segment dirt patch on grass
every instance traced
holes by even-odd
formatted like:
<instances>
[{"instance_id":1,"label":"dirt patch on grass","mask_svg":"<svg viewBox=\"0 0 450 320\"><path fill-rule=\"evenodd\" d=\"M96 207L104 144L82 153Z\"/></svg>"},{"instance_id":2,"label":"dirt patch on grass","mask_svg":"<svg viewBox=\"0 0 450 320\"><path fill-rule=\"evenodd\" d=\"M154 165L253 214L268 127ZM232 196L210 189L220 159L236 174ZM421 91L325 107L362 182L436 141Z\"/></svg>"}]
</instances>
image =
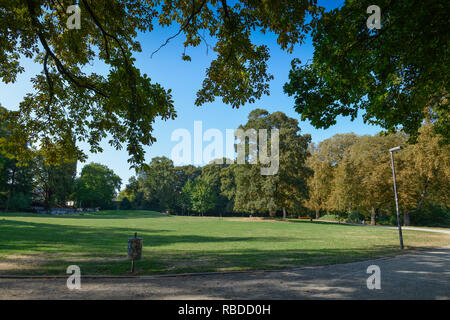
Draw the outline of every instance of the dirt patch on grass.
<instances>
[{"instance_id":1,"label":"dirt patch on grass","mask_svg":"<svg viewBox=\"0 0 450 320\"><path fill-rule=\"evenodd\" d=\"M42 257L46 255L10 255L0 260L0 273L2 272L14 270L29 269L37 270L47 263L47 258Z\"/></svg>"},{"instance_id":2,"label":"dirt patch on grass","mask_svg":"<svg viewBox=\"0 0 450 320\"><path fill-rule=\"evenodd\" d=\"M113 257L84 256L79 254L62 254L41 253L37 254L8 255L6 258L0 258L0 274L3 272L17 270L15 271L25 270L38 270L44 266L53 262L58 261L67 261L71 263L84 262L112 262L123 261L127 260L127 256Z\"/></svg>"},{"instance_id":3,"label":"dirt patch on grass","mask_svg":"<svg viewBox=\"0 0 450 320\"><path fill-rule=\"evenodd\" d=\"M278 220L272 218L258 217L243 217L241 218L225 218L226 221L232 221L247 222L260 221L273 222L277 222Z\"/></svg>"}]
</instances>

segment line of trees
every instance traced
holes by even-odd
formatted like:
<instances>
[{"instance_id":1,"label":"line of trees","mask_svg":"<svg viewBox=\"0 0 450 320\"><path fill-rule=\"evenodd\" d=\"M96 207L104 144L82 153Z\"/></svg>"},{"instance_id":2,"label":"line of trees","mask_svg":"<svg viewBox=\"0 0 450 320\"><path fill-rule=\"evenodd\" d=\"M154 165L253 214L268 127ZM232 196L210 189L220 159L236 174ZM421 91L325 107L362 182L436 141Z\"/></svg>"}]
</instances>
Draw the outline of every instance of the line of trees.
<instances>
[{"instance_id":1,"label":"line of trees","mask_svg":"<svg viewBox=\"0 0 450 320\"><path fill-rule=\"evenodd\" d=\"M98 208L106 209L115 208L113 201L120 189L121 179L110 169L103 165L96 163L91 163L84 166L79 177L76 177L76 161L52 165L46 164L42 158L37 158L32 162L25 165L19 163L13 159L9 159L4 155L0 155L0 207L4 210L21 211L28 210L33 207L44 207L45 209L71 206L87 208ZM74 204L68 204L71 200Z\"/></svg>"},{"instance_id":2,"label":"line of trees","mask_svg":"<svg viewBox=\"0 0 450 320\"><path fill-rule=\"evenodd\" d=\"M276 175L261 175L261 168L266 165L259 159L260 145L257 141L253 149L248 146L250 142L246 144L245 153L246 164L227 164L226 158L221 160L219 165L217 160L200 168L189 165L176 167L171 160L165 157L153 158L149 165L139 171L137 176L130 179L129 183L119 196L125 207L144 208L179 212L183 214L197 213L202 215L208 212L215 214L238 213L258 214L275 216L277 212L282 212L285 217L289 214L294 214L303 208L302 202L307 196L307 178L312 175L312 171L306 166L306 161L309 155L308 146L311 140L310 135L302 135L296 119L288 117L283 112L275 112L271 114L265 110L255 109L249 114L247 123L238 127L245 131L249 129L268 129L268 141L271 141L270 129L276 128L279 132L279 169ZM266 149L271 150L270 144Z\"/></svg>"},{"instance_id":3,"label":"line of trees","mask_svg":"<svg viewBox=\"0 0 450 320\"><path fill-rule=\"evenodd\" d=\"M343 214L347 219L353 221L369 220L373 225L377 221L395 224L392 174L388 149L400 145L405 148L394 155L400 206L404 225L409 225L411 221L415 224L450 224L449 207L450 150L448 145L442 143L442 138L433 131L433 124L427 123L419 129L420 134L416 144L407 144L408 136L400 133L387 135L363 136L352 134L339 134L318 144L310 146L311 156L308 160L308 166L315 172L308 181L309 199L305 201L306 206L319 217L322 212Z\"/></svg>"},{"instance_id":4,"label":"line of trees","mask_svg":"<svg viewBox=\"0 0 450 320\"><path fill-rule=\"evenodd\" d=\"M112 208L114 199L120 188L121 180L112 170L101 164L92 163L84 166L79 177L76 176L77 168L77 161L63 152L58 153L58 164L50 164L42 153L28 145L28 150L34 154L33 160L26 162L19 161L11 154L0 151L0 208L7 211L11 210L16 211L27 210L34 206L41 206L45 208L60 207L66 207L68 201L74 201L77 207L91 207ZM10 134L4 122L0 122L0 139L5 140L9 138ZM4 108L0 106L0 119L8 112Z\"/></svg>"},{"instance_id":5,"label":"line of trees","mask_svg":"<svg viewBox=\"0 0 450 320\"><path fill-rule=\"evenodd\" d=\"M255 109L249 114L247 122L238 128L245 131L249 129L267 129L269 142L271 129L279 129L279 169L276 175L261 175L261 168L267 165L260 162L260 143L250 147L250 140L246 143L245 154L246 164L238 164L222 159L198 168L192 165L176 166L167 157L154 157L149 164L140 168L117 197L121 209L148 209L181 214L217 215L242 214L277 216L313 216L317 218L338 216L349 221L359 222L365 220L375 223L395 223L392 176L388 149L398 145L404 146L403 150L395 154L395 161L401 212L404 224L450 224L448 205L449 201L450 150L440 135L435 133L434 124L429 122L422 125L416 144L408 144L409 136L403 133L370 135L338 134L317 144L312 143L310 135L301 133L297 120L279 112L270 113L261 109ZM83 167L80 176L76 177L76 161L61 157L59 165L48 164L43 156L38 154L31 163L19 163L11 154L0 154L0 207L7 210L26 210L33 204L39 204L45 207L65 206L68 200L74 200L77 207L115 208L114 201L122 181L112 170L101 164L92 163ZM0 125L0 139L8 139L8 133L4 126Z\"/></svg>"},{"instance_id":6,"label":"line of trees","mask_svg":"<svg viewBox=\"0 0 450 320\"><path fill-rule=\"evenodd\" d=\"M279 152L280 162L278 175L264 176L259 172L262 165L258 160L255 164L226 164L225 159L219 164L212 162L200 168L192 166L175 166L170 159L163 157L153 158L147 169L141 171L136 177L132 177L126 187L119 195L123 208L139 208L175 212L181 214L211 214L218 215L238 213L273 216L305 216L344 219L351 222L362 222L392 224L396 223L389 149L398 145L404 146L402 151L395 154L395 162L402 220L405 225L441 225L450 224L449 204L450 147L442 143L442 139L434 130L432 122L421 126L419 138L415 144L408 144L409 136L403 133L370 135L338 134L317 144L311 143L310 135L301 135L297 120L288 117L280 111L270 114L266 110L256 109L250 113L247 123L239 127L245 129L279 128L280 132L280 143ZM249 154L252 148L246 147L246 159L250 160L256 154Z\"/></svg>"},{"instance_id":7,"label":"line of trees","mask_svg":"<svg viewBox=\"0 0 450 320\"><path fill-rule=\"evenodd\" d=\"M335 9L327 10L315 0L256 1L240 0L232 1L203 0L183 1L113 0L77 1L81 11L82 30L66 29L67 17L65 4L74 1L34 0L2 0L0 23L0 81L13 84L26 69L24 56L42 65L41 72L32 78L33 90L25 95L17 111L8 114L13 134L8 141L0 141L2 148L14 152L21 161L31 160L24 141L34 144L50 139L71 150L70 138L86 142L92 152L101 152L100 141L107 136L111 137L110 144L118 150L126 146L131 166L138 168L144 163L144 147L154 143L153 123L156 119L169 120L177 116L172 93L139 68L136 59L142 49L137 35L159 31L156 26L178 28L185 40L179 52L181 59L187 62L195 58L189 55L189 47L197 47L203 42L215 54L196 93L195 104L199 106L219 100L235 108L253 102L270 93L270 82L275 76L268 71L272 47L259 42L261 34L275 35L280 48L290 53L296 45L301 44L310 36L315 50L312 60L303 61L294 58L284 92L294 98L294 110L305 120L309 120L314 127L325 129L335 124L338 116L354 118L362 114L367 122L378 125L391 132L401 129L415 137L426 116L422 110L426 107L435 123L434 129L449 141L449 71L450 35L448 28L448 0L375 1L382 11L381 29L369 29L366 22L370 15L366 12L370 2L363 0L346 1ZM105 76L99 75L93 65L101 61ZM76 160L82 160L86 155L77 145ZM43 148L42 153L51 161L52 148ZM153 53L162 54L169 38ZM208 41L200 34L208 34Z\"/></svg>"}]
</instances>

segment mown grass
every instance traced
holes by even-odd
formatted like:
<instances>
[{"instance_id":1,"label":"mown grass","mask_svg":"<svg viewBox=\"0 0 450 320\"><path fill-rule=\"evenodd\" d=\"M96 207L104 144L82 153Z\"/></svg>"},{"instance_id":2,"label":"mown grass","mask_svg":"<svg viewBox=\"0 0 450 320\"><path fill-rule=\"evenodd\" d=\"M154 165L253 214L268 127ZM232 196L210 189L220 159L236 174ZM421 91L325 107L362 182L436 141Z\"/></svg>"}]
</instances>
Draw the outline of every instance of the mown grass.
<instances>
[{"instance_id":1,"label":"mown grass","mask_svg":"<svg viewBox=\"0 0 450 320\"><path fill-rule=\"evenodd\" d=\"M264 269L274 269L295 266L341 263L402 253L398 248L398 234L396 230L311 222L250 221L239 218L226 218L174 216L167 217L159 213L148 211L103 211L97 213L62 216L48 216L23 213L0 213L0 274L64 274L68 266L74 264L80 266L82 274L126 274L130 268L130 261L126 260L127 240L137 232L144 240L143 259L136 263L137 274ZM406 250L450 245L450 235L417 231L403 230Z\"/></svg>"}]
</instances>

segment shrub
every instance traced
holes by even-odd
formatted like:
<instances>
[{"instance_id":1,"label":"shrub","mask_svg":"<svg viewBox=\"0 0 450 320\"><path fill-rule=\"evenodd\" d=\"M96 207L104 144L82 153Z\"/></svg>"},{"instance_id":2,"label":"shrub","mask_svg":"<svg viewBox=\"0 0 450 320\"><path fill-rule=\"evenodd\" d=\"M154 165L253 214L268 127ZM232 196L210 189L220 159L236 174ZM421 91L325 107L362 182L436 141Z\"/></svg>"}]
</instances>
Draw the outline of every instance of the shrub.
<instances>
[{"instance_id":1,"label":"shrub","mask_svg":"<svg viewBox=\"0 0 450 320\"><path fill-rule=\"evenodd\" d=\"M351 211L348 215L346 222L353 223L361 223L361 221L365 218L357 211Z\"/></svg>"},{"instance_id":2,"label":"shrub","mask_svg":"<svg viewBox=\"0 0 450 320\"><path fill-rule=\"evenodd\" d=\"M417 212L410 214L410 221L411 225L436 227L441 226L450 226L450 211L447 209L440 206L432 205L428 205L421 210Z\"/></svg>"},{"instance_id":3,"label":"shrub","mask_svg":"<svg viewBox=\"0 0 450 320\"><path fill-rule=\"evenodd\" d=\"M127 197L124 197L120 203L120 209L123 210L128 210L132 208L132 204L131 203Z\"/></svg>"},{"instance_id":4,"label":"shrub","mask_svg":"<svg viewBox=\"0 0 450 320\"><path fill-rule=\"evenodd\" d=\"M9 200L9 209L13 211L21 211L29 208L31 204L31 199L29 195L26 195L22 193L17 193L12 196Z\"/></svg>"},{"instance_id":5,"label":"shrub","mask_svg":"<svg viewBox=\"0 0 450 320\"><path fill-rule=\"evenodd\" d=\"M323 216L321 216L319 220L326 220L337 221L339 220L339 216L334 214L327 214ZM341 218L342 220L342 217Z\"/></svg>"},{"instance_id":6,"label":"shrub","mask_svg":"<svg viewBox=\"0 0 450 320\"><path fill-rule=\"evenodd\" d=\"M397 224L397 219L396 215L389 214L385 214L377 217L376 222L379 225L389 225L396 226ZM401 219L401 224L402 222L402 217L400 217Z\"/></svg>"}]
</instances>

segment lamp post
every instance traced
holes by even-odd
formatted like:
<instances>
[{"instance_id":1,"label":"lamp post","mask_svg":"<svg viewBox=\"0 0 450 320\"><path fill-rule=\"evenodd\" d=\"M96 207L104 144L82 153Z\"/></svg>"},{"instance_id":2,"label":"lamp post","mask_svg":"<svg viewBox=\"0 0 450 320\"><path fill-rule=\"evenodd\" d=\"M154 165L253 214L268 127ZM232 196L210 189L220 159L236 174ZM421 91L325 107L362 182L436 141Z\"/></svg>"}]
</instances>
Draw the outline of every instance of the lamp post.
<instances>
[{"instance_id":1,"label":"lamp post","mask_svg":"<svg viewBox=\"0 0 450 320\"><path fill-rule=\"evenodd\" d=\"M341 198L338 198L338 222L340 225L340 208Z\"/></svg>"},{"instance_id":2,"label":"lamp post","mask_svg":"<svg viewBox=\"0 0 450 320\"><path fill-rule=\"evenodd\" d=\"M396 210L398 226L400 244L400 248L404 250L403 242L401 226L399 214L399 209L397 192L396 183L395 169L394 164L393 152L397 151L402 149L401 146L399 146L389 149L391 160L391 164L393 175L394 192L395 198Z\"/></svg>"}]
</instances>

